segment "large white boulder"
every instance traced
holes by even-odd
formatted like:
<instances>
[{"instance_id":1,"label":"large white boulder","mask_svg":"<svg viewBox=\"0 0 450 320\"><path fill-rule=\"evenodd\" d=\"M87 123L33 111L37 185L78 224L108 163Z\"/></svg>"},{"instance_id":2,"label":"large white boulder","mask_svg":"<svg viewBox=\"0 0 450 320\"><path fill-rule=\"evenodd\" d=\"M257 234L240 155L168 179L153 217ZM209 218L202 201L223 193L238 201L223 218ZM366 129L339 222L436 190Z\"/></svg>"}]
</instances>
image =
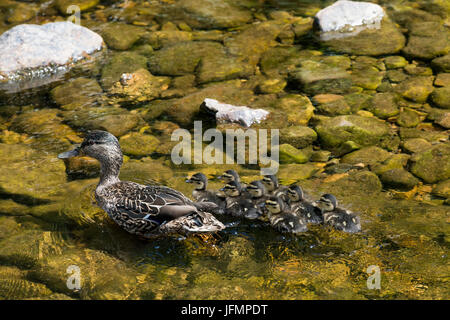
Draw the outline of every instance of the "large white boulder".
<instances>
[{"instance_id":1,"label":"large white boulder","mask_svg":"<svg viewBox=\"0 0 450 320\"><path fill-rule=\"evenodd\" d=\"M102 37L96 33L84 27L68 22L55 22L42 25L24 24L16 26L0 35L0 81L18 79L24 75L39 75L69 64L85 58L85 54L90 54L102 49L103 43Z\"/></svg>"},{"instance_id":2,"label":"large white boulder","mask_svg":"<svg viewBox=\"0 0 450 320\"><path fill-rule=\"evenodd\" d=\"M385 15L385 13L382 7L376 4L367 2L359 2L353 1L341 0L321 10L316 14L316 18L321 31L323 32L338 31L352 31L352 28L362 26L368 26L380 23Z\"/></svg>"}]
</instances>

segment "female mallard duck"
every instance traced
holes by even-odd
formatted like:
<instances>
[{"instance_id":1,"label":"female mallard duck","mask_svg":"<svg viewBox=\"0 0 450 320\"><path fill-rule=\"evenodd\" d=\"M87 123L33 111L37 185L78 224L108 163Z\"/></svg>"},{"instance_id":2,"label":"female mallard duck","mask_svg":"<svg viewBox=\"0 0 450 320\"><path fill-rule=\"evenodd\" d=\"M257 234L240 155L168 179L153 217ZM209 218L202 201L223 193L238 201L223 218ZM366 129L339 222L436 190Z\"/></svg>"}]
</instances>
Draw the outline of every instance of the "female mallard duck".
<instances>
[{"instance_id":1,"label":"female mallard duck","mask_svg":"<svg viewBox=\"0 0 450 320\"><path fill-rule=\"evenodd\" d=\"M338 202L335 196L331 194L324 194L318 201L318 205L322 208L324 224L331 226L335 229L351 233L361 232L360 220L358 216L348 210L338 207Z\"/></svg>"},{"instance_id":2,"label":"female mallard duck","mask_svg":"<svg viewBox=\"0 0 450 320\"><path fill-rule=\"evenodd\" d=\"M221 230L226 227L212 215L206 211L217 206L209 202L195 203L176 190L163 186L147 186L132 182L120 181L118 176L123 162L123 155L118 140L111 133L96 130L89 132L80 146L70 151L58 155L58 158L63 159L80 155L84 155L95 158L100 162L101 170L100 181L95 191L95 195L98 205L120 226L130 233L149 238L166 234L179 234L184 235L197 232L213 232Z\"/></svg>"},{"instance_id":3,"label":"female mallard duck","mask_svg":"<svg viewBox=\"0 0 450 320\"><path fill-rule=\"evenodd\" d=\"M306 199L302 188L295 184L291 184L288 188L286 192L287 196L289 200L290 209L292 212L306 220L307 223L316 224L321 224L323 221L322 211L318 205L314 202Z\"/></svg>"},{"instance_id":4,"label":"female mallard duck","mask_svg":"<svg viewBox=\"0 0 450 320\"><path fill-rule=\"evenodd\" d=\"M192 193L193 198L197 202L212 202L218 205L218 209L214 209L212 213L219 214L224 214L224 210L226 205L226 198L225 194L223 194L217 191L211 190L207 190L208 178L202 173L196 173L186 180L186 183L190 183L194 184L194 189Z\"/></svg>"},{"instance_id":5,"label":"female mallard duck","mask_svg":"<svg viewBox=\"0 0 450 320\"><path fill-rule=\"evenodd\" d=\"M289 210L288 205L279 197L273 196L264 202L269 212L270 212L269 217L270 224L278 231L284 233L289 233L298 234L307 231L307 225L306 221Z\"/></svg>"}]
</instances>

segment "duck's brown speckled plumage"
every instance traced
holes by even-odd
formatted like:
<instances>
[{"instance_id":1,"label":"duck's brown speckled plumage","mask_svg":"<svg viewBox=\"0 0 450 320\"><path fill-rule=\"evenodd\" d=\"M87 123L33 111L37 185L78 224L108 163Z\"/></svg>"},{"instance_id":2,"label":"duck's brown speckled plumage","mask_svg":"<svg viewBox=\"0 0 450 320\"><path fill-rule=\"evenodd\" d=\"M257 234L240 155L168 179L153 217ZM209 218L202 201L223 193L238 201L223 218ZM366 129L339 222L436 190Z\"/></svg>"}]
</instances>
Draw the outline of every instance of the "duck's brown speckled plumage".
<instances>
[{"instance_id":1,"label":"duck's brown speckled plumage","mask_svg":"<svg viewBox=\"0 0 450 320\"><path fill-rule=\"evenodd\" d=\"M148 186L126 181L120 181L118 177L123 158L118 141L114 136L104 131L94 131L89 133L79 148L60 155L60 159L81 154L85 154L99 160L101 165L101 177L95 192L96 199L100 207L119 225L127 231L133 234L148 238L166 234L180 234L184 235L194 232L212 232L224 229L224 225L212 215L206 211L216 205L209 203L195 203L176 190L163 186Z\"/></svg>"}]
</instances>

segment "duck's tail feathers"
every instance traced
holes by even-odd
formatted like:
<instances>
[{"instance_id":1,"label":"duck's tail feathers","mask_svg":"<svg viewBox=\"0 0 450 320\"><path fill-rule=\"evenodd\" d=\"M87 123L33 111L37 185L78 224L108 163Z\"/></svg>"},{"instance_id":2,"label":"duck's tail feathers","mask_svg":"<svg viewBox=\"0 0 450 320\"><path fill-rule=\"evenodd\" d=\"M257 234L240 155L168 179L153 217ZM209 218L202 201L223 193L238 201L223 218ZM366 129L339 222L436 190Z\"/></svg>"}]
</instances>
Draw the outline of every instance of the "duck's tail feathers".
<instances>
[{"instance_id":1,"label":"duck's tail feathers","mask_svg":"<svg viewBox=\"0 0 450 320\"><path fill-rule=\"evenodd\" d=\"M198 210L202 212L214 212L218 207L218 205L212 202L207 201L203 201L201 202L195 202L194 205L197 209Z\"/></svg>"}]
</instances>

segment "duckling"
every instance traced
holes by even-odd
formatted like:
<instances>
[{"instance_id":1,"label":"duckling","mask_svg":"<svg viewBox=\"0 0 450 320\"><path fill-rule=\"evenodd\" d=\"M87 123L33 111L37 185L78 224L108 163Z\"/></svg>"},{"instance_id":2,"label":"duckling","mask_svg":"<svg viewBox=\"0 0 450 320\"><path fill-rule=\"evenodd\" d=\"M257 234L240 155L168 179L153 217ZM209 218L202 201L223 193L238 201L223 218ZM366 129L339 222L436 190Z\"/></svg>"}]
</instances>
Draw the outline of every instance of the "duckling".
<instances>
[{"instance_id":1,"label":"duckling","mask_svg":"<svg viewBox=\"0 0 450 320\"><path fill-rule=\"evenodd\" d=\"M213 214L224 214L224 210L226 205L226 197L224 194L217 191L207 190L208 178L202 173L196 173L190 178L185 181L188 183L192 183L196 186L192 193L193 198L197 202L212 202L218 205L217 210L213 210Z\"/></svg>"},{"instance_id":2,"label":"duckling","mask_svg":"<svg viewBox=\"0 0 450 320\"><path fill-rule=\"evenodd\" d=\"M306 221L289 210L287 203L283 201L280 197L273 196L266 200L265 204L269 212L269 219L270 223L274 228L280 232L285 233L289 233L298 234L307 231L307 226Z\"/></svg>"},{"instance_id":3,"label":"duckling","mask_svg":"<svg viewBox=\"0 0 450 320\"><path fill-rule=\"evenodd\" d=\"M225 212L230 215L237 217L245 217L246 213L251 209L254 208L253 202L246 197L247 196L242 195L242 187L238 182L234 181L230 181L220 190L224 192L227 197L226 200L226 205Z\"/></svg>"},{"instance_id":4,"label":"duckling","mask_svg":"<svg viewBox=\"0 0 450 320\"><path fill-rule=\"evenodd\" d=\"M266 189L261 181L257 180L258 181L253 181L249 184L248 184L246 188L248 193L251 197L250 198L254 206L254 208L249 209L245 216L246 218L251 219L259 219L257 218L263 219L267 215L267 211L265 207L265 201L267 200L268 196L266 192Z\"/></svg>"},{"instance_id":5,"label":"duckling","mask_svg":"<svg viewBox=\"0 0 450 320\"><path fill-rule=\"evenodd\" d=\"M286 192L289 202L291 211L300 217L302 217L308 223L315 224L319 224L323 223L322 211L318 205L314 202L306 199L302 188L295 184L291 184L288 188Z\"/></svg>"},{"instance_id":6,"label":"duckling","mask_svg":"<svg viewBox=\"0 0 450 320\"><path fill-rule=\"evenodd\" d=\"M214 232L222 230L226 227L207 211L218 206L209 202L197 203L190 200L180 192L165 186L148 186L119 179L119 174L123 161L123 155L117 138L106 131L95 130L88 133L81 145L73 150L59 154L58 158L63 159L83 155L95 158L100 162L101 170L100 179L95 191L95 197L98 204L116 223L128 232L146 238L151 238L168 234L176 234L185 235L198 232Z\"/></svg>"},{"instance_id":7,"label":"duckling","mask_svg":"<svg viewBox=\"0 0 450 320\"><path fill-rule=\"evenodd\" d=\"M226 183L228 183L232 181L237 181L235 182L241 183L240 178L238 174L235 170L226 170L221 176L217 177L222 180Z\"/></svg>"},{"instance_id":8,"label":"duckling","mask_svg":"<svg viewBox=\"0 0 450 320\"><path fill-rule=\"evenodd\" d=\"M348 210L338 207L338 202L335 196L331 194L325 194L318 200L318 204L321 208L323 213L324 224L329 225L333 227L338 230L346 232L352 233L361 232L360 217Z\"/></svg>"},{"instance_id":9,"label":"duckling","mask_svg":"<svg viewBox=\"0 0 450 320\"><path fill-rule=\"evenodd\" d=\"M262 182L264 185L269 195L280 197L286 202L288 201L286 194L287 187L279 184L278 178L274 175L265 175L262 180Z\"/></svg>"}]
</instances>

